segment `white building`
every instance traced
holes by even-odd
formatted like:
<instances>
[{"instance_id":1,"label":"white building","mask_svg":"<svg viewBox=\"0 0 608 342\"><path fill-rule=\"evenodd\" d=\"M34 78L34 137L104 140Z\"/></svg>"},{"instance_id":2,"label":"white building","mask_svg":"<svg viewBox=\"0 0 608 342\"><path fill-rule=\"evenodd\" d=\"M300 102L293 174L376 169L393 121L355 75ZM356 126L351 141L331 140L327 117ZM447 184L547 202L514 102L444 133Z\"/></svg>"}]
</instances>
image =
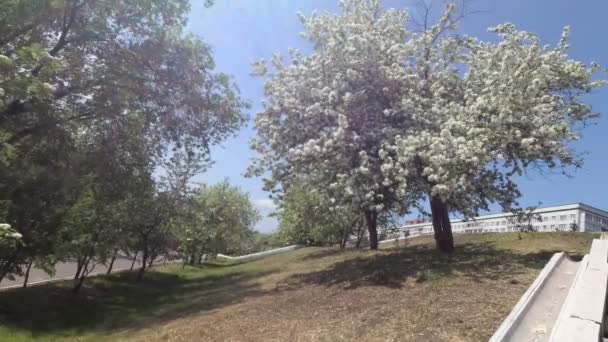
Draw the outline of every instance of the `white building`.
<instances>
[{"instance_id":1,"label":"white building","mask_svg":"<svg viewBox=\"0 0 608 342\"><path fill-rule=\"evenodd\" d=\"M540 208L533 211L540 215L541 221L533 221L532 225L538 232L561 231L571 231L574 224L577 231L586 232L601 231L603 227L608 230L608 212L580 203ZM511 213L502 213L498 214L483 215L467 221L460 219L451 221L453 233L509 232L517 231ZM416 235L433 234L432 222L428 221L420 223L408 224L401 227L401 232L409 232L410 236Z\"/></svg>"}]
</instances>

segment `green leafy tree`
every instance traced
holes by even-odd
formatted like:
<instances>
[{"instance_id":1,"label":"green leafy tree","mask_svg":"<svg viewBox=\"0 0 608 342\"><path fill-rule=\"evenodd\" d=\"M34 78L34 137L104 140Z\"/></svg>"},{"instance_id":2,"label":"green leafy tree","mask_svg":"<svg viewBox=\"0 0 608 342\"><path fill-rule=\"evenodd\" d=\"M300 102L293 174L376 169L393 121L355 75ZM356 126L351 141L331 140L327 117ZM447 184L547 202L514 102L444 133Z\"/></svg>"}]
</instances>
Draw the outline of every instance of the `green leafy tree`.
<instances>
[{"instance_id":1,"label":"green leafy tree","mask_svg":"<svg viewBox=\"0 0 608 342\"><path fill-rule=\"evenodd\" d=\"M244 192L238 187L231 185L226 181L211 186L203 185L196 189L193 195L193 207L196 212L190 225L184 226L182 231L178 233L180 238L180 247L184 261L194 262L201 259L203 255L213 257L220 253L225 254L241 254L247 251L254 234L253 227L260 220L260 215L251 202L248 194Z\"/></svg>"},{"instance_id":2,"label":"green leafy tree","mask_svg":"<svg viewBox=\"0 0 608 342\"><path fill-rule=\"evenodd\" d=\"M17 1L0 1L0 173L0 216L24 237L12 253L0 256L0 275L17 274L36 258L52 266L54 260L79 255L75 250L90 251L84 259L105 262L117 253L119 231L125 231L125 220L118 215L120 204L135 202L134 197L143 196L144 203L155 202L162 190L159 186L134 195L128 193L141 184L154 183L152 173L177 154L185 153L206 165L209 161L209 148L235 132L247 119L241 110L247 106L228 76L213 71L214 63L208 46L198 38L183 31L190 7L187 0L152 1L144 0L47 0ZM141 245L141 239L137 239L124 245ZM141 210L150 210L156 205L142 205ZM166 240L164 235L153 238L155 242ZM91 226L84 225L86 221L96 222Z\"/></svg>"},{"instance_id":3,"label":"green leafy tree","mask_svg":"<svg viewBox=\"0 0 608 342\"><path fill-rule=\"evenodd\" d=\"M343 249L353 233L358 232L357 228L364 224L363 216L347 207L327 207L320 199L319 193L307 183L302 182L290 185L281 199L277 216L279 220L279 226L278 237L284 241L291 243L331 245L338 243ZM358 245L360 244L362 236L359 231L357 238Z\"/></svg>"},{"instance_id":4,"label":"green leafy tree","mask_svg":"<svg viewBox=\"0 0 608 342\"><path fill-rule=\"evenodd\" d=\"M537 222L542 222L542 216L535 211L538 209L538 206L529 206L525 208L516 208L511 211L511 215L508 220L520 232L535 232L536 230L532 223Z\"/></svg>"}]
</instances>

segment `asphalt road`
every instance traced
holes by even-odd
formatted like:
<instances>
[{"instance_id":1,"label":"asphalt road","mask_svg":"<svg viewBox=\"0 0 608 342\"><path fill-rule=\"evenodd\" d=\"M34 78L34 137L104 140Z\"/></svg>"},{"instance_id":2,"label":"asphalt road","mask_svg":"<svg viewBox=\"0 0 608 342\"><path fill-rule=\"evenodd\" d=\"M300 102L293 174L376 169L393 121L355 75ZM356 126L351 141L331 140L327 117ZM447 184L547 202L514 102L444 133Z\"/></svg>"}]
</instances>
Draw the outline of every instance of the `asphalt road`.
<instances>
[{"instance_id":1,"label":"asphalt road","mask_svg":"<svg viewBox=\"0 0 608 342\"><path fill-rule=\"evenodd\" d=\"M34 283L49 281L63 279L71 279L74 277L76 270L76 262L64 262L56 264L56 274L52 277L41 270L32 268L27 285L36 284ZM120 256L116 258L113 268L112 273L130 269L132 261L132 259ZM0 289L22 286L24 279L23 277L16 277L15 280L4 279L0 284ZM107 267L98 263L92 271L89 276L96 274L105 274L107 271ZM135 268L141 265L140 260L137 260L134 267Z\"/></svg>"}]
</instances>

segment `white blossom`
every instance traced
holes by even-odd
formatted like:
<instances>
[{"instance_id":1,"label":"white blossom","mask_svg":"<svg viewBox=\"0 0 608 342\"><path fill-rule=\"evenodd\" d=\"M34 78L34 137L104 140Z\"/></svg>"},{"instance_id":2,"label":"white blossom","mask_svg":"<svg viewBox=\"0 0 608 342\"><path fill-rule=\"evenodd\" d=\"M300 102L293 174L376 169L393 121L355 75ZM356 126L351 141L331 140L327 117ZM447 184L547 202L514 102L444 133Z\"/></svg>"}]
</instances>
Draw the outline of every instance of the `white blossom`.
<instances>
[{"instance_id":1,"label":"white blossom","mask_svg":"<svg viewBox=\"0 0 608 342\"><path fill-rule=\"evenodd\" d=\"M0 247L4 243L8 242L13 243L16 241L18 241L22 238L22 234L21 234L15 230L8 224L0 224Z\"/></svg>"}]
</instances>

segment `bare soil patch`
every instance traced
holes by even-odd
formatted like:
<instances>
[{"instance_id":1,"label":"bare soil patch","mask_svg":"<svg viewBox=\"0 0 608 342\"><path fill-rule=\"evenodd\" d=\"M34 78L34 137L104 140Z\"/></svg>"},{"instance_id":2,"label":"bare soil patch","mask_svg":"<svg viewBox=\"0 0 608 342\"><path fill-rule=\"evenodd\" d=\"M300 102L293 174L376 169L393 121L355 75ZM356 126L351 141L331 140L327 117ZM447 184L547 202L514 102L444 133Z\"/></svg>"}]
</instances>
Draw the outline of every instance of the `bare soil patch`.
<instances>
[{"instance_id":1,"label":"bare soil patch","mask_svg":"<svg viewBox=\"0 0 608 342\"><path fill-rule=\"evenodd\" d=\"M255 295L245 295L237 302L232 302L212 310L202 310L157 326L129 332L125 339L137 341L430 341L480 341L488 339L539 272L553 253L564 250L578 258L587 253L593 237L589 234L547 233L523 234L485 234L456 236L457 248L453 255L446 255L436 252L430 238L422 238L378 251L309 248L252 263L247 266L257 270L274 270L247 280L256 290ZM240 290L229 285L219 291L227 292Z\"/></svg>"}]
</instances>

